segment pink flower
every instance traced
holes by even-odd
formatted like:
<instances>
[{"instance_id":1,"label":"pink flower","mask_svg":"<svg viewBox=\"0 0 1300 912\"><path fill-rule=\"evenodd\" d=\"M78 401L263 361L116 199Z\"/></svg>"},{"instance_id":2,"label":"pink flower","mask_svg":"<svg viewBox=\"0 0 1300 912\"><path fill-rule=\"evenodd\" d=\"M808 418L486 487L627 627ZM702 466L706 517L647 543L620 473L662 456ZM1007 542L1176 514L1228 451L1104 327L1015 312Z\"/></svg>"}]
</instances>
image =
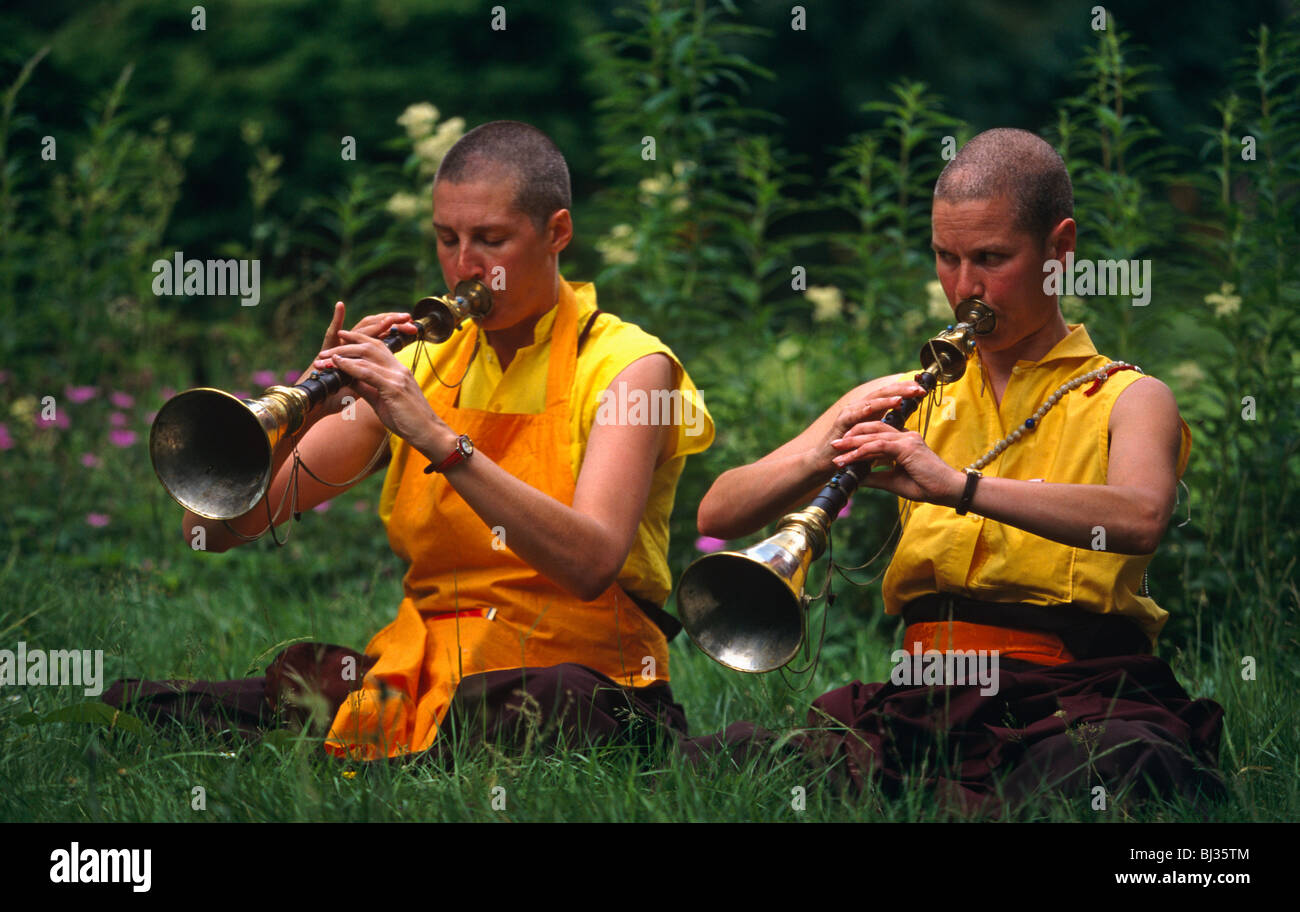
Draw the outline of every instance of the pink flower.
<instances>
[{"instance_id":1,"label":"pink flower","mask_svg":"<svg viewBox=\"0 0 1300 912\"><path fill-rule=\"evenodd\" d=\"M362 513L366 512L370 509L368 503L365 501L358 501L354 503L354 508L355 512Z\"/></svg>"},{"instance_id":2,"label":"pink flower","mask_svg":"<svg viewBox=\"0 0 1300 912\"><path fill-rule=\"evenodd\" d=\"M300 374L292 371L285 374L283 380L283 384L291 386L295 384Z\"/></svg>"},{"instance_id":3,"label":"pink flower","mask_svg":"<svg viewBox=\"0 0 1300 912\"><path fill-rule=\"evenodd\" d=\"M110 520L110 516L100 513L87 513L85 519L86 522L93 527L101 528L107 526Z\"/></svg>"},{"instance_id":4,"label":"pink flower","mask_svg":"<svg viewBox=\"0 0 1300 912\"><path fill-rule=\"evenodd\" d=\"M264 387L269 387L277 384L277 378L273 371L267 370L254 371L252 378L253 382L258 385Z\"/></svg>"},{"instance_id":5,"label":"pink flower","mask_svg":"<svg viewBox=\"0 0 1300 912\"><path fill-rule=\"evenodd\" d=\"M169 387L163 387L160 391L160 395L163 401L171 400L176 394L176 389Z\"/></svg>"},{"instance_id":6,"label":"pink flower","mask_svg":"<svg viewBox=\"0 0 1300 912\"><path fill-rule=\"evenodd\" d=\"M36 416L35 423L38 428L52 428L67 429L70 425L66 410L56 410L55 419L47 419L40 415Z\"/></svg>"},{"instance_id":7,"label":"pink flower","mask_svg":"<svg viewBox=\"0 0 1300 912\"><path fill-rule=\"evenodd\" d=\"M144 418L144 422L146 426L151 426L156 418L158 413L156 410L147 413Z\"/></svg>"},{"instance_id":8,"label":"pink flower","mask_svg":"<svg viewBox=\"0 0 1300 912\"><path fill-rule=\"evenodd\" d=\"M137 436L134 431L118 429L115 429L109 432L109 441L115 446L123 448L130 447L136 442Z\"/></svg>"},{"instance_id":9,"label":"pink flower","mask_svg":"<svg viewBox=\"0 0 1300 912\"><path fill-rule=\"evenodd\" d=\"M65 394L70 401L75 404L81 404L93 398L97 395L97 389L92 386L80 386L76 387L65 387Z\"/></svg>"},{"instance_id":10,"label":"pink flower","mask_svg":"<svg viewBox=\"0 0 1300 912\"><path fill-rule=\"evenodd\" d=\"M11 449L15 445L4 423L0 423L0 451Z\"/></svg>"},{"instance_id":11,"label":"pink flower","mask_svg":"<svg viewBox=\"0 0 1300 912\"><path fill-rule=\"evenodd\" d=\"M705 553L711 553L723 550L727 547L728 542L724 540L709 536L701 536L696 540L695 545L698 551Z\"/></svg>"},{"instance_id":12,"label":"pink flower","mask_svg":"<svg viewBox=\"0 0 1300 912\"><path fill-rule=\"evenodd\" d=\"M837 519L846 517L849 515L852 502L851 497L837 515Z\"/></svg>"},{"instance_id":13,"label":"pink flower","mask_svg":"<svg viewBox=\"0 0 1300 912\"><path fill-rule=\"evenodd\" d=\"M80 460L82 465L88 468L96 468L102 463L97 456L91 453L83 453Z\"/></svg>"},{"instance_id":14,"label":"pink flower","mask_svg":"<svg viewBox=\"0 0 1300 912\"><path fill-rule=\"evenodd\" d=\"M247 399L251 398L248 392L241 390L236 391L232 391L232 395L239 399Z\"/></svg>"},{"instance_id":15,"label":"pink flower","mask_svg":"<svg viewBox=\"0 0 1300 912\"><path fill-rule=\"evenodd\" d=\"M332 501L325 501L313 507L313 511L318 512L325 512L329 510Z\"/></svg>"},{"instance_id":16,"label":"pink flower","mask_svg":"<svg viewBox=\"0 0 1300 912\"><path fill-rule=\"evenodd\" d=\"M126 409L131 408L134 404L134 398L127 393L114 391L110 396L110 400L114 406L120 409Z\"/></svg>"},{"instance_id":17,"label":"pink flower","mask_svg":"<svg viewBox=\"0 0 1300 912\"><path fill-rule=\"evenodd\" d=\"M110 426L119 428L127 425L127 416L120 412L113 412L110 416Z\"/></svg>"}]
</instances>

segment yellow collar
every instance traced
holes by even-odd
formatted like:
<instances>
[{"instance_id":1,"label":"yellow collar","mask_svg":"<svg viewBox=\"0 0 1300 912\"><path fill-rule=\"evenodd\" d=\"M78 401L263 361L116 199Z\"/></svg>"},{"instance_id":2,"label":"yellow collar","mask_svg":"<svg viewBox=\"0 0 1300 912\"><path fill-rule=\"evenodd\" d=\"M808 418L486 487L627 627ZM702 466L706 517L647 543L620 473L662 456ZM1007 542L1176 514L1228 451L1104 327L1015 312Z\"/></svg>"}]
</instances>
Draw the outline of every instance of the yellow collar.
<instances>
[{"instance_id":1,"label":"yellow collar","mask_svg":"<svg viewBox=\"0 0 1300 912\"><path fill-rule=\"evenodd\" d=\"M1085 361L1098 355L1098 353L1084 325L1080 324L1067 324L1069 332L1045 355L1039 361L1017 360L1016 367L1022 370L1048 366L1059 361ZM982 359L977 347L975 357L980 359L982 367Z\"/></svg>"}]
</instances>

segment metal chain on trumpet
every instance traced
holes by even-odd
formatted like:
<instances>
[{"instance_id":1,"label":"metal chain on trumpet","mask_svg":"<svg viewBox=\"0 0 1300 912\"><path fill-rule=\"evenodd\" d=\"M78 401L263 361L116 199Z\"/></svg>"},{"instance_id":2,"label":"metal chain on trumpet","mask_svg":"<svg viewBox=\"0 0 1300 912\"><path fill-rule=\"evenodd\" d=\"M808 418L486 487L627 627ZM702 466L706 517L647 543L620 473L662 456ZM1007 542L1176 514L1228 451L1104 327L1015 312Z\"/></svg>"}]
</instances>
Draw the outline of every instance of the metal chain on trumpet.
<instances>
[{"instance_id":1,"label":"metal chain on trumpet","mask_svg":"<svg viewBox=\"0 0 1300 912\"><path fill-rule=\"evenodd\" d=\"M914 505L911 501L905 501L889 534L875 553L861 564L852 567L842 566L832 562L831 567L849 584L862 588L867 588L879 580L887 569L887 565L875 574L870 580L861 581L853 578L847 573L863 570L875 563L896 544L895 540L901 533ZM920 436L926 438L934 410L942 405L947 384L942 379L938 379L932 392L925 397L925 403L918 422Z\"/></svg>"}]
</instances>

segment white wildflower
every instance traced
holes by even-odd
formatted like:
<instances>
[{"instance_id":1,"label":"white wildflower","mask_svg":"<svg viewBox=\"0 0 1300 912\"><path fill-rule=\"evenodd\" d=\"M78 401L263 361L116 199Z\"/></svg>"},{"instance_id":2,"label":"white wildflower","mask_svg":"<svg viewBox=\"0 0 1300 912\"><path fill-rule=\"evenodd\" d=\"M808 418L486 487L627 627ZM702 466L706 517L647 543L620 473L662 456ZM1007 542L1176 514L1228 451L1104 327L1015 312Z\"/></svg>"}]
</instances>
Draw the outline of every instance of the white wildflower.
<instances>
[{"instance_id":1,"label":"white wildflower","mask_svg":"<svg viewBox=\"0 0 1300 912\"><path fill-rule=\"evenodd\" d=\"M405 128L410 139L417 140L428 136L439 117L439 110L430 103L422 102L408 106L396 122Z\"/></svg>"},{"instance_id":2,"label":"white wildflower","mask_svg":"<svg viewBox=\"0 0 1300 912\"><path fill-rule=\"evenodd\" d=\"M654 177L642 179L638 185L641 195L642 202L647 203L653 202L655 198L665 194L671 186L671 179L665 175L659 175Z\"/></svg>"},{"instance_id":3,"label":"white wildflower","mask_svg":"<svg viewBox=\"0 0 1300 912\"><path fill-rule=\"evenodd\" d=\"M813 319L817 322L824 322L839 319L843 312L843 297L841 292L836 286L814 286L807 287L804 294L813 307Z\"/></svg>"},{"instance_id":4,"label":"white wildflower","mask_svg":"<svg viewBox=\"0 0 1300 912\"><path fill-rule=\"evenodd\" d=\"M1205 303L1213 305L1217 316L1228 316L1234 314L1240 309L1241 297L1233 293L1236 286L1230 283L1222 283L1218 293L1211 293L1204 297Z\"/></svg>"},{"instance_id":5,"label":"white wildflower","mask_svg":"<svg viewBox=\"0 0 1300 912\"><path fill-rule=\"evenodd\" d=\"M421 205L421 199L413 194L398 192L389 199L385 207L386 211L398 219L409 219L417 217L420 213Z\"/></svg>"},{"instance_id":6,"label":"white wildflower","mask_svg":"<svg viewBox=\"0 0 1300 912\"><path fill-rule=\"evenodd\" d=\"M595 246L606 263L612 265L631 265L637 263L637 256L634 245L632 226L627 224L618 224L611 229L608 236L597 240Z\"/></svg>"},{"instance_id":7,"label":"white wildflower","mask_svg":"<svg viewBox=\"0 0 1300 912\"><path fill-rule=\"evenodd\" d=\"M465 125L464 118L454 117L439 125L436 132L416 143L415 152L421 161L421 171L427 173L435 172L442 159L455 143L463 136Z\"/></svg>"}]
</instances>

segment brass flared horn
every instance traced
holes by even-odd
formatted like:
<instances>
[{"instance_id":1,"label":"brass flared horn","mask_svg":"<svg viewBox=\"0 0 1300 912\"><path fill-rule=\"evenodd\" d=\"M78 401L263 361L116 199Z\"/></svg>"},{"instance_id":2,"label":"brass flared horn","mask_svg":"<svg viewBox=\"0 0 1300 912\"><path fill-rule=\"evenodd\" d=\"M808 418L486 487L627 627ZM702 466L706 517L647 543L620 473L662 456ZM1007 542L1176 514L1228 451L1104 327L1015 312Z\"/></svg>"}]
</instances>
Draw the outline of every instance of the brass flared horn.
<instances>
[{"instance_id":1,"label":"brass flared horn","mask_svg":"<svg viewBox=\"0 0 1300 912\"><path fill-rule=\"evenodd\" d=\"M680 579L677 595L678 613L684 629L700 649L719 663L742 672L768 672L787 665L796 655L806 636L808 598L803 592L808 568L826 549L830 526L857 488L871 464L862 462L848 466L834 476L806 509L783 517L775 534L748 549L704 555L691 564ZM915 379L927 392L921 397L904 400L880 419L897 430L939 382L950 383L960 379L975 348L975 336L991 333L997 325L995 313L979 299L966 299L956 307L959 321L923 344L919 357L924 369Z\"/></svg>"},{"instance_id":2,"label":"brass flared horn","mask_svg":"<svg viewBox=\"0 0 1300 912\"><path fill-rule=\"evenodd\" d=\"M684 628L699 648L721 664L742 672L767 672L783 666L792 661L805 637L807 601L803 589L810 564L824 552L829 521L822 509L814 506L784 517L776 534L741 552L717 552L697 559L682 576L678 591L678 612Z\"/></svg>"},{"instance_id":3,"label":"brass flared horn","mask_svg":"<svg viewBox=\"0 0 1300 912\"><path fill-rule=\"evenodd\" d=\"M332 369L318 373L294 387L272 386L260 398L243 400L220 390L199 387L180 393L163 405L152 424L149 445L151 461L160 482L177 503L199 516L227 521L245 514L263 498L271 482L272 452L282 438L301 430L310 412L351 381L343 371ZM413 336L393 330L382 341L394 353L416 340L447 341L466 319L481 319L491 313L492 297L486 286L474 279L458 283L453 296L423 297L412 310L412 320L421 331Z\"/></svg>"}]
</instances>

